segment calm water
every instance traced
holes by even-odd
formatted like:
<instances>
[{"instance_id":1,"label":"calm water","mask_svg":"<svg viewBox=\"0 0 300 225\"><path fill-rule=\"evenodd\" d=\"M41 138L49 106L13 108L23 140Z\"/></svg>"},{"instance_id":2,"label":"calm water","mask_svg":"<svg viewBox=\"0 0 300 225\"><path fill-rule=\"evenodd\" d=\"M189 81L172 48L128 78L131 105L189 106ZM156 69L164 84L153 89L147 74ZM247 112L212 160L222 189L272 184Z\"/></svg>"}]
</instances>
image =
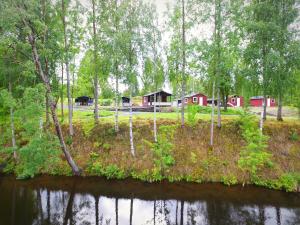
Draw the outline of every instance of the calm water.
<instances>
[{"instance_id":1,"label":"calm water","mask_svg":"<svg viewBox=\"0 0 300 225\"><path fill-rule=\"evenodd\" d=\"M228 187L218 184L189 184L183 183L169 184L165 183L155 184L148 184L131 180L121 181L109 181L97 178L40 177L27 181L17 181L12 177L0 177L0 225L6 225L15 224L19 225L40 224L79 224L83 225L90 224L134 224L138 225L149 224L193 224L222 225L247 224L251 225L260 224L288 224L293 225L300 224L300 194L294 194L268 190L252 187L243 188L239 186Z\"/></svg>"}]
</instances>

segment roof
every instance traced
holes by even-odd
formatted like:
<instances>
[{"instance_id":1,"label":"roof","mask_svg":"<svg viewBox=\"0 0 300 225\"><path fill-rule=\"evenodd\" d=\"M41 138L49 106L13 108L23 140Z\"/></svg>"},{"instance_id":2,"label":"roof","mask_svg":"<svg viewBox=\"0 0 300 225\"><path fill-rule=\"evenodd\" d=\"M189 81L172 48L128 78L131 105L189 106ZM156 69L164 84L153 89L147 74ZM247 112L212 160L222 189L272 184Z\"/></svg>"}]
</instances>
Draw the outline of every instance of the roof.
<instances>
[{"instance_id":1,"label":"roof","mask_svg":"<svg viewBox=\"0 0 300 225\"><path fill-rule=\"evenodd\" d=\"M120 98L125 99L131 99L129 97L123 96Z\"/></svg>"},{"instance_id":2,"label":"roof","mask_svg":"<svg viewBox=\"0 0 300 225\"><path fill-rule=\"evenodd\" d=\"M85 96L78 96L80 97L75 98L79 100L80 99L93 99L91 97Z\"/></svg>"},{"instance_id":3,"label":"roof","mask_svg":"<svg viewBox=\"0 0 300 225\"><path fill-rule=\"evenodd\" d=\"M185 96L185 98L192 97L196 95L202 95L207 96L205 94L201 93L192 93L190 94Z\"/></svg>"},{"instance_id":4,"label":"roof","mask_svg":"<svg viewBox=\"0 0 300 225\"><path fill-rule=\"evenodd\" d=\"M265 97L263 96L254 96L250 98L251 100L256 99L263 99ZM265 96L268 98L270 98L270 96Z\"/></svg>"},{"instance_id":5,"label":"roof","mask_svg":"<svg viewBox=\"0 0 300 225\"><path fill-rule=\"evenodd\" d=\"M155 92L149 93L143 96L145 97L157 94L162 93L166 94L168 96L172 96L172 94L167 92L163 90L159 90L161 91L157 91Z\"/></svg>"}]
</instances>

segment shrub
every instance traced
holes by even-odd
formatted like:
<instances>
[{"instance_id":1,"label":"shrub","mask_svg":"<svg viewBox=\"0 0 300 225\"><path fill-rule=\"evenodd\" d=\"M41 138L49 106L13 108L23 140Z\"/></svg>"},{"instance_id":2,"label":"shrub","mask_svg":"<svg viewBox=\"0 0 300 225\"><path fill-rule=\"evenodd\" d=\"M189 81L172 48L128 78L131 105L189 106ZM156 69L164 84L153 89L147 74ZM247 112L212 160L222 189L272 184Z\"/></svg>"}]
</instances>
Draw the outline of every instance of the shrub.
<instances>
[{"instance_id":1,"label":"shrub","mask_svg":"<svg viewBox=\"0 0 300 225\"><path fill-rule=\"evenodd\" d=\"M272 168L273 164L271 160L272 154L266 152L265 150L267 146L267 142L268 138L267 136L263 135L258 127L258 122L255 116L246 112L242 113L239 121L240 123L240 127L242 131L242 135L245 141L246 141L246 145L240 154L240 158L238 162L238 166L243 170L249 173L252 181L257 181L258 178L257 173L260 168L268 166Z\"/></svg>"},{"instance_id":2,"label":"shrub","mask_svg":"<svg viewBox=\"0 0 300 225\"><path fill-rule=\"evenodd\" d=\"M199 107L201 106L195 105L189 105L187 106L188 118L188 123L193 126L196 124L196 115L199 111Z\"/></svg>"},{"instance_id":3,"label":"shrub","mask_svg":"<svg viewBox=\"0 0 300 225\"><path fill-rule=\"evenodd\" d=\"M175 160L172 155L172 151L173 145L171 142L173 140L175 128L177 126L160 126L156 143L152 143L148 142L154 154L154 159L155 169L157 169L162 175L166 169L175 164Z\"/></svg>"},{"instance_id":4,"label":"shrub","mask_svg":"<svg viewBox=\"0 0 300 225\"><path fill-rule=\"evenodd\" d=\"M60 154L60 146L57 138L50 134L46 134L41 136L34 136L27 145L19 149L18 154L19 158L19 162L16 167L15 170L17 177L22 179L30 177L34 177L35 175L40 173L43 171L50 171L51 167L55 167L60 160L59 156Z\"/></svg>"},{"instance_id":5,"label":"shrub","mask_svg":"<svg viewBox=\"0 0 300 225\"><path fill-rule=\"evenodd\" d=\"M231 174L227 176L222 176L222 182L226 185L231 186L229 185L234 185L238 183L238 181L236 177L233 175Z\"/></svg>"}]
</instances>

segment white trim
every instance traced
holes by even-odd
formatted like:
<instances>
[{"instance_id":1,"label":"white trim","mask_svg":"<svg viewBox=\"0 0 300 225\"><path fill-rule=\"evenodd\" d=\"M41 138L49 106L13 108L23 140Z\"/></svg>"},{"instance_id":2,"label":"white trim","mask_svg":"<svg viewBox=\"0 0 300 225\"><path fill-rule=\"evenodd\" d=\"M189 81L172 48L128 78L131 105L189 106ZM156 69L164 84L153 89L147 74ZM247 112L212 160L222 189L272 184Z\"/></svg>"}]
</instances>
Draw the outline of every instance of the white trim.
<instances>
[{"instance_id":1,"label":"white trim","mask_svg":"<svg viewBox=\"0 0 300 225\"><path fill-rule=\"evenodd\" d=\"M237 98L237 102L236 106L239 107L241 106L241 102L239 97Z\"/></svg>"}]
</instances>

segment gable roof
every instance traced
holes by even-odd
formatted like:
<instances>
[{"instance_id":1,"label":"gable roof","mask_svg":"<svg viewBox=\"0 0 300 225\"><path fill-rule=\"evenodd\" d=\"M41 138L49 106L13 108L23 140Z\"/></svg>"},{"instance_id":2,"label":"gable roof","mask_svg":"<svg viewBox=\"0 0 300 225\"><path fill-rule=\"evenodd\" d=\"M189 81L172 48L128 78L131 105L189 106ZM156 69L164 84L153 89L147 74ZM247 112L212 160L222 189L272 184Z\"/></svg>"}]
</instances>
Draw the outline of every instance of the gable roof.
<instances>
[{"instance_id":1,"label":"gable roof","mask_svg":"<svg viewBox=\"0 0 300 225\"><path fill-rule=\"evenodd\" d=\"M161 91L157 91L155 92L149 93L143 96L144 97L145 97L157 94L162 93L166 94L168 96L172 96L172 94L167 92L163 90L159 90Z\"/></svg>"}]
</instances>

